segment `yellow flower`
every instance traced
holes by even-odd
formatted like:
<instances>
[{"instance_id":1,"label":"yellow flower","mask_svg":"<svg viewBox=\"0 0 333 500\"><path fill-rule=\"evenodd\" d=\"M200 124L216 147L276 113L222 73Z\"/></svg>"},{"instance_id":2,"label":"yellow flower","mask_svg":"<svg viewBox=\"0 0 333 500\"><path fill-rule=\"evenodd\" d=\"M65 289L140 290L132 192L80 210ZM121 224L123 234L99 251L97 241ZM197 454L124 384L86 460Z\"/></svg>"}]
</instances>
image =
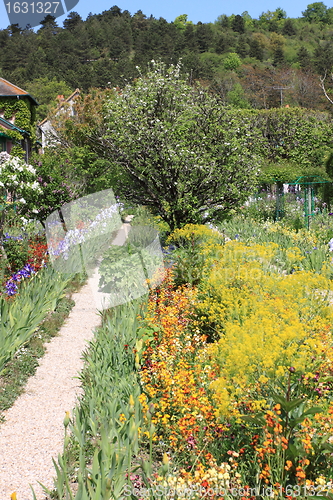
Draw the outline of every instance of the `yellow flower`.
<instances>
[{"instance_id":1,"label":"yellow flower","mask_svg":"<svg viewBox=\"0 0 333 500\"><path fill-rule=\"evenodd\" d=\"M65 427L66 429L68 425L69 425L70 419L70 414L67 410L65 413L65 417L63 423L63 424Z\"/></svg>"}]
</instances>

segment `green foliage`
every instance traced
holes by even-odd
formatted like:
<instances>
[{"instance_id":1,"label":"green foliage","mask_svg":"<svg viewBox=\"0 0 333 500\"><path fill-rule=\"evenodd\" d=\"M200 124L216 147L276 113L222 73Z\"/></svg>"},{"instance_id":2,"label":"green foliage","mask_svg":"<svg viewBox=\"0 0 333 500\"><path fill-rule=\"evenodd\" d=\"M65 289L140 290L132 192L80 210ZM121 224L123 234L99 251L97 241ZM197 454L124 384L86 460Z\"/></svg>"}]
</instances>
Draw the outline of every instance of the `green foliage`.
<instances>
[{"instance_id":1,"label":"green foliage","mask_svg":"<svg viewBox=\"0 0 333 500\"><path fill-rule=\"evenodd\" d=\"M15 126L28 132L31 132L32 126L36 125L35 124L35 117L33 111L34 106L32 106L28 98L22 98L18 99L15 97L11 98L5 97L0 97L0 109L4 109L4 119L9 120L15 115Z\"/></svg>"},{"instance_id":2,"label":"green foliage","mask_svg":"<svg viewBox=\"0 0 333 500\"><path fill-rule=\"evenodd\" d=\"M103 255L102 261L99 267L100 280L99 284L103 292L111 293L117 296L117 302L127 302L147 293L149 285L149 281L162 264L161 259L153 250L152 245L157 237L157 232L151 226L134 226L131 230L126 243L121 246L112 245Z\"/></svg>"},{"instance_id":3,"label":"green foliage","mask_svg":"<svg viewBox=\"0 0 333 500\"><path fill-rule=\"evenodd\" d=\"M30 134L33 144L36 136L35 128L36 124L36 117L35 106L33 106L28 98L24 97L18 99L15 97L0 97L0 110L2 110L4 118L9 121L14 119L14 125L20 129ZM17 130L6 130L6 135L12 139L14 144L11 153L14 156L24 157L24 152L20 144L23 139L23 135Z\"/></svg>"},{"instance_id":4,"label":"green foliage","mask_svg":"<svg viewBox=\"0 0 333 500\"><path fill-rule=\"evenodd\" d=\"M54 312L48 315L28 342L18 352L12 360L7 364L1 375L2 391L0 395L0 413L10 408L20 394L24 391L24 387L29 377L35 374L36 369L39 363L38 359L43 355L46 349L44 344L56 335L75 304L73 300L64 296L58 303Z\"/></svg>"},{"instance_id":5,"label":"green foliage","mask_svg":"<svg viewBox=\"0 0 333 500\"><path fill-rule=\"evenodd\" d=\"M176 27L181 30L183 31L185 30L187 25L190 24L192 24L192 22L187 20L188 19L188 15L187 14L183 14L181 15L176 17L174 21L173 21Z\"/></svg>"},{"instance_id":6,"label":"green foliage","mask_svg":"<svg viewBox=\"0 0 333 500\"><path fill-rule=\"evenodd\" d=\"M208 253L211 258L211 252L203 252L203 248L214 250L214 245L224 242L224 237L216 231L214 231L206 226L188 224L181 229L173 232L167 239L167 243L175 245L170 255L171 263L173 266L174 281L177 286L189 284L196 287L207 273L207 259Z\"/></svg>"},{"instance_id":7,"label":"green foliage","mask_svg":"<svg viewBox=\"0 0 333 500\"><path fill-rule=\"evenodd\" d=\"M55 210L79 195L71 179L71 175L75 174L70 170L72 166L69 161L70 154L66 153L58 148L57 151L50 149L45 150L44 154L40 155L33 155L32 162L36 171L36 176L38 184L43 191L43 197L39 200L38 211L33 212L28 206L25 214L31 217L37 218L40 222L44 222L47 217Z\"/></svg>"},{"instance_id":8,"label":"green foliage","mask_svg":"<svg viewBox=\"0 0 333 500\"><path fill-rule=\"evenodd\" d=\"M237 53L229 53L223 62L223 65L226 70L235 70L240 67L241 63L241 60Z\"/></svg>"},{"instance_id":9,"label":"green foliage","mask_svg":"<svg viewBox=\"0 0 333 500\"><path fill-rule=\"evenodd\" d=\"M33 210L37 210L38 198L41 194L42 190L36 179L36 171L31 165L27 165L23 160L18 157L10 156L6 153L2 153L0 159L0 169L1 177L0 186L5 197L5 201L1 211L0 230L0 241L2 246L3 228L8 214L11 210L14 203L18 210L23 212L27 209Z\"/></svg>"},{"instance_id":10,"label":"green foliage","mask_svg":"<svg viewBox=\"0 0 333 500\"><path fill-rule=\"evenodd\" d=\"M43 191L43 197L39 200L38 212L35 217L42 222L56 209L76 198L85 194L93 193L112 186L112 176L105 171L109 165L108 159L101 159L87 147L77 147L67 148L58 146L46 148L43 154L37 154L33 155L31 160L36 170L36 176L39 184ZM27 213L32 216L32 212L28 210Z\"/></svg>"},{"instance_id":11,"label":"green foliage","mask_svg":"<svg viewBox=\"0 0 333 500\"><path fill-rule=\"evenodd\" d=\"M330 212L330 210L333 197L333 191L332 182L326 184L325 184L323 188L323 201L326 205ZM326 157L324 163L325 171L328 177L331 181L333 181L333 154L329 153Z\"/></svg>"},{"instance_id":12,"label":"green foliage","mask_svg":"<svg viewBox=\"0 0 333 500\"><path fill-rule=\"evenodd\" d=\"M7 239L3 244L7 257L11 272L12 273L16 272L23 267L26 263L28 259L28 242L25 240L21 240Z\"/></svg>"},{"instance_id":13,"label":"green foliage","mask_svg":"<svg viewBox=\"0 0 333 500\"><path fill-rule=\"evenodd\" d=\"M52 268L48 268L41 271L28 282L22 284L19 295L11 302L0 296L0 373L4 368L6 363L14 356L18 349L28 342L38 326L46 316L48 312L54 310L58 301L61 297L70 277L66 278L59 276Z\"/></svg>"},{"instance_id":14,"label":"green foliage","mask_svg":"<svg viewBox=\"0 0 333 500\"><path fill-rule=\"evenodd\" d=\"M263 168L260 173L259 181L263 184L273 184L277 182L287 183L291 183L294 181L304 173L304 169L297 163L293 164L288 162L279 164L271 163L265 164Z\"/></svg>"},{"instance_id":15,"label":"green foliage","mask_svg":"<svg viewBox=\"0 0 333 500\"><path fill-rule=\"evenodd\" d=\"M64 453L58 457L58 462L54 462L57 475L55 481L56 490L51 494L59 500L65 497L75 499L71 490L71 480L74 470L78 485L78 491L75 498L97 500L104 498L119 499L126 490L130 491L133 486L130 480L130 474L142 469L148 471L151 461L139 459L139 433L145 431L143 413L139 398L141 392L136 371L139 367L135 360L134 352L140 350L136 335L138 327L138 314L144 314L145 308L139 303L133 302L117 308L103 317L103 325L96 333L95 338L84 355L85 367L80 377L84 388L84 394L74 411L73 418L64 418L65 436ZM151 434L155 431L152 423L148 428ZM67 437L67 426L71 433L71 438Z\"/></svg>"},{"instance_id":16,"label":"green foliage","mask_svg":"<svg viewBox=\"0 0 333 500\"><path fill-rule=\"evenodd\" d=\"M236 15L232 21L231 26L232 30L241 34L245 32L245 22L243 17L239 15Z\"/></svg>"},{"instance_id":17,"label":"green foliage","mask_svg":"<svg viewBox=\"0 0 333 500\"><path fill-rule=\"evenodd\" d=\"M25 153L21 146L14 144L14 145L11 149L11 155L14 157L20 158L22 160L24 159Z\"/></svg>"},{"instance_id":18,"label":"green foliage","mask_svg":"<svg viewBox=\"0 0 333 500\"><path fill-rule=\"evenodd\" d=\"M250 108L250 106L248 100L246 99L244 91L242 87L239 83L236 83L231 91L228 92L227 97L228 104L237 109L243 109Z\"/></svg>"},{"instance_id":19,"label":"green foliage","mask_svg":"<svg viewBox=\"0 0 333 500\"><path fill-rule=\"evenodd\" d=\"M137 76L136 66L141 66L143 73L147 72L147 64L152 58L174 63L182 57L185 72L192 72L191 81L199 79L211 82L220 70L217 64L201 64L197 56L205 52L225 54L238 52L243 67L250 62L246 58L250 49L250 56L262 61L266 69L271 70L275 48L270 47L269 41L272 34L285 35L284 67L282 67L281 47L275 55L275 65L282 70L276 73L273 82L267 82L266 93L269 87L280 85L292 87L294 79L289 71L287 75L285 68L291 69L297 67L312 69L322 75L331 69L332 63L323 52L325 41L330 45L333 11L321 2L315 2L307 7L302 18L288 19L285 11L281 8L263 13L258 19L254 19L246 12L229 16L221 15L215 23L190 23L184 13L171 22L147 16L141 11L132 15L127 11L112 7L100 14L90 15L84 22L76 12L70 13L61 29L53 19L48 19L37 33L29 29L21 30L13 26L0 32L0 67L5 78L26 89L40 101L41 105L37 110L38 118L44 117L57 94L69 95L70 90L78 87L86 91L93 87L122 87ZM313 99L313 93L320 93L314 81L309 85L304 85L300 91L298 103L304 106L300 101L303 92L308 97L305 106L323 110L327 107L321 98ZM303 45L309 52L309 63L305 66L297 54ZM267 102L261 107L272 107L277 103ZM308 71L302 75L308 80ZM247 81L241 81L245 89Z\"/></svg>"},{"instance_id":20,"label":"green foliage","mask_svg":"<svg viewBox=\"0 0 333 500\"><path fill-rule=\"evenodd\" d=\"M73 89L67 85L67 83L61 80L59 81L55 76L52 80L45 76L41 76L26 84L25 88L37 101L39 105L37 109L37 122L47 117L48 113L55 108L58 103L56 99L59 94L68 97L73 91Z\"/></svg>"},{"instance_id":21,"label":"green foliage","mask_svg":"<svg viewBox=\"0 0 333 500\"><path fill-rule=\"evenodd\" d=\"M296 108L281 109L262 110L258 114L258 125L262 132L266 140L266 150L263 155L270 161L276 163L287 161L300 165L302 169L313 167L322 167L324 157L330 149L332 139L331 138L332 123L329 114Z\"/></svg>"},{"instance_id":22,"label":"green foliage","mask_svg":"<svg viewBox=\"0 0 333 500\"><path fill-rule=\"evenodd\" d=\"M302 14L307 21L311 22L316 22L320 21L325 22L327 21L327 6L322 2L316 2L309 4L306 9Z\"/></svg>"}]
</instances>

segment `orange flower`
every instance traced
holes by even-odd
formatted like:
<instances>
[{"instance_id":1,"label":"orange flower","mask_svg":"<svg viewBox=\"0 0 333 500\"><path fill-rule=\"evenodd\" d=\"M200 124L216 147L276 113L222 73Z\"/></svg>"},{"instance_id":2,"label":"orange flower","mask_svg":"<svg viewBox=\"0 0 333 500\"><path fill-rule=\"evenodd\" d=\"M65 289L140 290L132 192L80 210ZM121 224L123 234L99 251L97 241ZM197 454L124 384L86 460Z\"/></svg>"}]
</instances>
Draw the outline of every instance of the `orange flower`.
<instances>
[{"instance_id":1,"label":"orange flower","mask_svg":"<svg viewBox=\"0 0 333 500\"><path fill-rule=\"evenodd\" d=\"M300 479L304 479L306 478L306 474L302 468L303 467L298 466L297 468L296 466L296 477L298 477Z\"/></svg>"},{"instance_id":2,"label":"orange flower","mask_svg":"<svg viewBox=\"0 0 333 500\"><path fill-rule=\"evenodd\" d=\"M286 463L285 467L284 467L286 471L290 470L293 465L293 463L289 460L287 460Z\"/></svg>"}]
</instances>

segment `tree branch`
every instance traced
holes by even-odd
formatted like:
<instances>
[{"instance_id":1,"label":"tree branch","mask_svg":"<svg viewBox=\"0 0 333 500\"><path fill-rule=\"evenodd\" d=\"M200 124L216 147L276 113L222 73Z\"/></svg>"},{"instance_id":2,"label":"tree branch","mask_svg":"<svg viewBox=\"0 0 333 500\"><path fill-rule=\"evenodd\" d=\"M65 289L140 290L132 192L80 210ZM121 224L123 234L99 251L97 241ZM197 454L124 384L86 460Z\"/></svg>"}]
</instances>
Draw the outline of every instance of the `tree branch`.
<instances>
[{"instance_id":1,"label":"tree branch","mask_svg":"<svg viewBox=\"0 0 333 500\"><path fill-rule=\"evenodd\" d=\"M321 84L320 85L323 91L325 96L329 101L332 105L333 104L333 100L329 97L325 88L325 87L324 83L327 75L326 71L325 74L323 78L319 77L320 79ZM333 81L333 73L331 76L331 77Z\"/></svg>"}]
</instances>

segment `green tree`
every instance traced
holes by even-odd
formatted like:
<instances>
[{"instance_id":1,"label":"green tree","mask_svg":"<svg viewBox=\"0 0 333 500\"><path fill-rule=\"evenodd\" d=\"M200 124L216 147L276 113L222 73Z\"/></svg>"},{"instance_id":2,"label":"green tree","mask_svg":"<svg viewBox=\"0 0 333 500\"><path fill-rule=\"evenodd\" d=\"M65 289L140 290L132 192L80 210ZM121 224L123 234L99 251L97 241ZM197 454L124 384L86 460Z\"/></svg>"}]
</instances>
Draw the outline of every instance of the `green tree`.
<instances>
[{"instance_id":1,"label":"green tree","mask_svg":"<svg viewBox=\"0 0 333 500\"><path fill-rule=\"evenodd\" d=\"M218 16L216 23L217 24L223 28L228 28L229 26L229 19L227 15L225 14L223 14Z\"/></svg>"},{"instance_id":2,"label":"green tree","mask_svg":"<svg viewBox=\"0 0 333 500\"><path fill-rule=\"evenodd\" d=\"M250 108L249 102L248 101L245 96L244 90L241 85L240 83L236 83L231 91L228 92L227 97L227 102L233 107L239 109Z\"/></svg>"},{"instance_id":3,"label":"green tree","mask_svg":"<svg viewBox=\"0 0 333 500\"><path fill-rule=\"evenodd\" d=\"M253 38L252 38L249 43L250 48L249 55L251 57L253 57L261 61L263 60L264 56L264 52L262 47L257 39Z\"/></svg>"},{"instance_id":4,"label":"green tree","mask_svg":"<svg viewBox=\"0 0 333 500\"><path fill-rule=\"evenodd\" d=\"M283 35L292 36L297 34L297 31L295 27L294 23L292 19L286 19L283 26L282 31L282 33Z\"/></svg>"},{"instance_id":5,"label":"green tree","mask_svg":"<svg viewBox=\"0 0 333 500\"><path fill-rule=\"evenodd\" d=\"M63 24L64 28L69 30L70 31L74 31L77 26L83 22L83 21L80 15L76 12L73 11L69 13L68 17L64 20Z\"/></svg>"},{"instance_id":6,"label":"green tree","mask_svg":"<svg viewBox=\"0 0 333 500\"><path fill-rule=\"evenodd\" d=\"M35 218L41 222L43 226L46 218L54 211L66 203L77 197L82 191L75 189L74 183L69 181L70 173L73 168L70 162L70 152L57 147L48 149L41 155L35 155L32 161L33 166L36 172L36 179L40 188L43 192L43 196L39 199L38 210L32 211L28 204L24 213L30 218Z\"/></svg>"},{"instance_id":7,"label":"green tree","mask_svg":"<svg viewBox=\"0 0 333 500\"><path fill-rule=\"evenodd\" d=\"M277 20L286 19L286 17L287 15L285 10L279 7L273 12L274 16Z\"/></svg>"},{"instance_id":8,"label":"green tree","mask_svg":"<svg viewBox=\"0 0 333 500\"><path fill-rule=\"evenodd\" d=\"M320 22L318 21L326 22L327 20L327 6L322 2L316 2L309 4L306 9L302 14L305 19L310 22Z\"/></svg>"},{"instance_id":9,"label":"green tree","mask_svg":"<svg viewBox=\"0 0 333 500\"><path fill-rule=\"evenodd\" d=\"M188 24L192 24L192 22L187 20L188 19L188 15L187 14L183 14L175 18L174 23L177 28L183 31L185 31L186 27Z\"/></svg>"},{"instance_id":10,"label":"green tree","mask_svg":"<svg viewBox=\"0 0 333 500\"><path fill-rule=\"evenodd\" d=\"M240 15L236 15L232 21L231 26L232 30L241 34L243 34L245 31L245 23L244 18Z\"/></svg>"},{"instance_id":11,"label":"green tree","mask_svg":"<svg viewBox=\"0 0 333 500\"><path fill-rule=\"evenodd\" d=\"M247 56L249 52L249 47L247 43L246 44L246 39L240 36L236 47L236 51L239 56L243 58Z\"/></svg>"},{"instance_id":12,"label":"green tree","mask_svg":"<svg viewBox=\"0 0 333 500\"><path fill-rule=\"evenodd\" d=\"M245 31L247 29L253 29L253 20L248 11L244 11L242 14L242 17L244 20Z\"/></svg>"},{"instance_id":13,"label":"green tree","mask_svg":"<svg viewBox=\"0 0 333 500\"><path fill-rule=\"evenodd\" d=\"M284 62L284 53L282 47L280 47L278 46L274 51L273 62L273 66L281 66Z\"/></svg>"},{"instance_id":14,"label":"green tree","mask_svg":"<svg viewBox=\"0 0 333 500\"><path fill-rule=\"evenodd\" d=\"M313 63L315 68L320 75L324 75L327 73L331 72L333 64L333 43L329 40L323 44L319 44L315 49L313 57Z\"/></svg>"},{"instance_id":15,"label":"green tree","mask_svg":"<svg viewBox=\"0 0 333 500\"><path fill-rule=\"evenodd\" d=\"M255 149L258 137L250 116L244 117L240 111L234 112L225 110L217 98L200 88L194 88L187 84L181 76L180 64L167 68L163 63L153 63L145 78L139 78L108 101L104 120L86 139L92 148L111 162L112 168L118 170L118 180L114 192L133 202L143 204L162 216L172 229L191 222L203 222L211 220L218 215L223 216L246 199L255 185L259 162Z\"/></svg>"},{"instance_id":16,"label":"green tree","mask_svg":"<svg viewBox=\"0 0 333 500\"><path fill-rule=\"evenodd\" d=\"M300 64L301 68L310 68L311 66L311 57L309 51L303 46L301 46L297 53L297 58Z\"/></svg>"},{"instance_id":17,"label":"green tree","mask_svg":"<svg viewBox=\"0 0 333 500\"><path fill-rule=\"evenodd\" d=\"M232 45L233 41L232 37L227 33L226 34L222 33L221 33L217 35L215 43L215 51L217 54L221 54L225 52L229 49L230 45Z\"/></svg>"},{"instance_id":18,"label":"green tree","mask_svg":"<svg viewBox=\"0 0 333 500\"><path fill-rule=\"evenodd\" d=\"M196 38L198 46L200 52L207 52L213 40L213 33L211 28L209 24L204 24L200 22L198 22L196 28Z\"/></svg>"},{"instance_id":19,"label":"green tree","mask_svg":"<svg viewBox=\"0 0 333 500\"><path fill-rule=\"evenodd\" d=\"M237 53L229 53L223 62L223 65L226 70L235 70L241 66L241 60Z\"/></svg>"}]
</instances>

